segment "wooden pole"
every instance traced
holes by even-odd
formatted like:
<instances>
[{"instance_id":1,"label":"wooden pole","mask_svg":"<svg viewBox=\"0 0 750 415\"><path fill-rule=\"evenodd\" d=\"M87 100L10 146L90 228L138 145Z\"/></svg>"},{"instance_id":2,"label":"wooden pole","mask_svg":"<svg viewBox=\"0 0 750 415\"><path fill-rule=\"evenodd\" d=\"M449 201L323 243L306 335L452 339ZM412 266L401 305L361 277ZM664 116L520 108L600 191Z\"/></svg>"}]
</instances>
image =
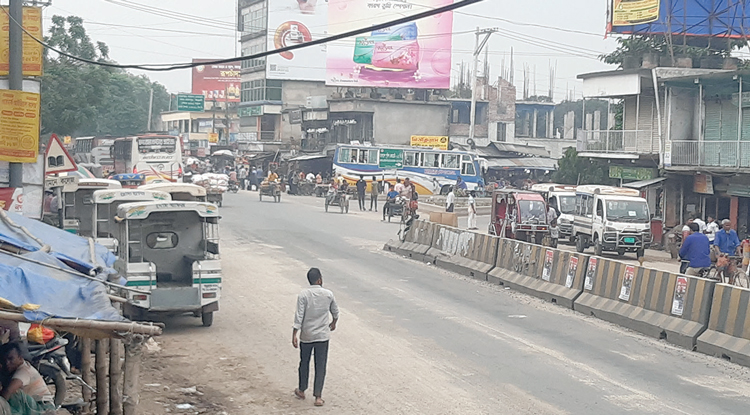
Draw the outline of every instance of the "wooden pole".
<instances>
[{"instance_id":1,"label":"wooden pole","mask_svg":"<svg viewBox=\"0 0 750 415\"><path fill-rule=\"evenodd\" d=\"M81 372L82 378L88 385L92 385L91 360L91 340L87 338L81 338L80 344L81 354ZM85 409L88 409L92 398L91 390L85 386L82 386L82 396L85 403Z\"/></svg>"},{"instance_id":2,"label":"wooden pole","mask_svg":"<svg viewBox=\"0 0 750 415\"><path fill-rule=\"evenodd\" d=\"M97 415L108 415L109 411L109 395L108 374L107 370L108 360L107 354L108 350L108 339L97 340L96 343L95 363L96 373L96 384L97 392L96 399Z\"/></svg>"},{"instance_id":3,"label":"wooden pole","mask_svg":"<svg viewBox=\"0 0 750 415\"><path fill-rule=\"evenodd\" d=\"M59 329L63 331L68 331L76 329L91 330L96 330L106 332L110 335L117 333L129 333L140 334L150 336L162 335L162 327L158 325L149 325L132 322L121 322L105 321L51 318L44 320L44 326L54 329ZM20 313L4 311L0 311L0 319L8 320L12 321L34 323L34 321L29 321Z\"/></svg>"},{"instance_id":4,"label":"wooden pole","mask_svg":"<svg viewBox=\"0 0 750 415\"><path fill-rule=\"evenodd\" d=\"M122 340L110 339L109 373L109 388L110 402L109 406L110 410L109 415L123 415L122 391L121 387L122 381Z\"/></svg>"},{"instance_id":5,"label":"wooden pole","mask_svg":"<svg viewBox=\"0 0 750 415\"><path fill-rule=\"evenodd\" d=\"M125 343L125 363L124 374L123 397L123 415L136 415L139 402L139 380L143 343L146 338L139 336L131 336Z\"/></svg>"}]
</instances>

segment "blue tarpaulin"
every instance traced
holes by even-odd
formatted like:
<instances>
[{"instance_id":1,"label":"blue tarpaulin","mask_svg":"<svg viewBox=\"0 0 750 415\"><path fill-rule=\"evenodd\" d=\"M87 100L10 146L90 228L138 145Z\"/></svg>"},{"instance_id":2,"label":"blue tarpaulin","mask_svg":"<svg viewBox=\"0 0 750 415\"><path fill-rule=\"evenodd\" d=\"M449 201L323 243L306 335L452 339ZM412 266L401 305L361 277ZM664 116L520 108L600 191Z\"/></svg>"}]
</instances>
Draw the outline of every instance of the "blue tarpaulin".
<instances>
[{"instance_id":1,"label":"blue tarpaulin","mask_svg":"<svg viewBox=\"0 0 750 415\"><path fill-rule=\"evenodd\" d=\"M116 321L124 320L117 310L112 306L104 284L98 281L76 275L68 271L65 264L51 255L43 252L33 252L22 255L13 255L0 251L0 297L17 306L32 304L40 306L38 310L24 312L24 316L31 321L39 321L50 317ZM51 265L45 266L36 262Z\"/></svg>"},{"instance_id":2,"label":"blue tarpaulin","mask_svg":"<svg viewBox=\"0 0 750 415\"><path fill-rule=\"evenodd\" d=\"M95 245L93 262L90 253L89 240L78 236L36 220L31 219L10 212L6 212L8 216L15 224L25 227L33 235L51 247L53 256L88 274L89 270L99 268L103 271L99 272L104 276L115 271L111 269L117 258L103 246ZM38 243L20 230L11 226L4 221L0 219L0 244L7 245L12 245L27 251L37 251L42 248Z\"/></svg>"}]
</instances>

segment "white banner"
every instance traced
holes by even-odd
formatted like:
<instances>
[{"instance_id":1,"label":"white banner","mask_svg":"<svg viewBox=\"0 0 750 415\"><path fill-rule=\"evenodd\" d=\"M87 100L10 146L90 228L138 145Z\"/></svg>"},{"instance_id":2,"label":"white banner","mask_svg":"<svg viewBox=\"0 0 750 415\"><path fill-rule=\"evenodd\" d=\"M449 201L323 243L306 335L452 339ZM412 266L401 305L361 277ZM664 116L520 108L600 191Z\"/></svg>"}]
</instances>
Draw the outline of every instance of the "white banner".
<instances>
[{"instance_id":1,"label":"white banner","mask_svg":"<svg viewBox=\"0 0 750 415\"><path fill-rule=\"evenodd\" d=\"M327 36L328 16L328 0L309 0L304 2L288 1L269 1L267 47L269 51L284 47L316 40ZM267 56L267 79L319 81L324 81L326 74L326 45L315 46Z\"/></svg>"}]
</instances>

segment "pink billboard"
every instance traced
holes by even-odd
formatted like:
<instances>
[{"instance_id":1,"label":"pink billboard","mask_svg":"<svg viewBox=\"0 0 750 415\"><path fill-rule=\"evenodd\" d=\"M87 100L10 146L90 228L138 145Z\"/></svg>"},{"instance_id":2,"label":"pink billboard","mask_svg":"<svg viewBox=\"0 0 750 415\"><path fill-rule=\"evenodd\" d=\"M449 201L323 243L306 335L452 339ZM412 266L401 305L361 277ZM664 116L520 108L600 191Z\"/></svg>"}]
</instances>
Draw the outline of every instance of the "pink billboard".
<instances>
[{"instance_id":1,"label":"pink billboard","mask_svg":"<svg viewBox=\"0 0 750 415\"><path fill-rule=\"evenodd\" d=\"M336 86L397 88L423 88L450 89L452 29L453 23L452 11L415 21L370 32L328 44L327 53L326 84ZM375 25L451 4L454 0L329 0L328 13L328 29L330 36L357 29L367 24Z\"/></svg>"}]
</instances>

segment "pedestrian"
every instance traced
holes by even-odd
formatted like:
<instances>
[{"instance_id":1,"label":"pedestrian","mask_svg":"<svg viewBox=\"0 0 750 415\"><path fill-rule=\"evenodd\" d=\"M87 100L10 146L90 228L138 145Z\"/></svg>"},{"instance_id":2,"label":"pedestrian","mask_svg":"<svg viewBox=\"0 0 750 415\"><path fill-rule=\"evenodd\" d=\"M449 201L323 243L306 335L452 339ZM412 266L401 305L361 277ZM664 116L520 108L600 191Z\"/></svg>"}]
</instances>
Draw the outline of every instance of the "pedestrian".
<instances>
[{"instance_id":1,"label":"pedestrian","mask_svg":"<svg viewBox=\"0 0 750 415\"><path fill-rule=\"evenodd\" d=\"M454 189L452 185L449 190L449 192L446 199L446 212L452 213L454 210L455 198Z\"/></svg>"},{"instance_id":2,"label":"pedestrian","mask_svg":"<svg viewBox=\"0 0 750 415\"><path fill-rule=\"evenodd\" d=\"M244 165L240 168L239 174L240 186L241 190L245 190L247 186L247 174L248 174L247 170Z\"/></svg>"},{"instance_id":3,"label":"pedestrian","mask_svg":"<svg viewBox=\"0 0 750 415\"><path fill-rule=\"evenodd\" d=\"M372 211L374 206L374 211L377 212L378 210L377 206L379 191L379 186L377 180L375 176L373 176L370 188L370 211Z\"/></svg>"},{"instance_id":4,"label":"pedestrian","mask_svg":"<svg viewBox=\"0 0 750 415\"><path fill-rule=\"evenodd\" d=\"M696 214L695 218L694 219L694 223L698 224L699 226L699 231L700 233L704 233L707 227L707 224L700 218L700 214Z\"/></svg>"},{"instance_id":5,"label":"pedestrian","mask_svg":"<svg viewBox=\"0 0 750 415\"><path fill-rule=\"evenodd\" d=\"M399 195L399 193L395 191L395 186L390 184L390 189L386 196L386 199L383 210L383 219L384 221L387 215L392 216L391 212L395 203L396 203L396 199Z\"/></svg>"},{"instance_id":6,"label":"pedestrian","mask_svg":"<svg viewBox=\"0 0 750 415\"><path fill-rule=\"evenodd\" d=\"M711 267L710 250L710 245L707 236L700 232L700 225L694 222L689 225L690 233L683 242L679 255L682 260L688 262L686 271L684 271L685 275L694 276L699 277L702 269Z\"/></svg>"},{"instance_id":7,"label":"pedestrian","mask_svg":"<svg viewBox=\"0 0 750 415\"><path fill-rule=\"evenodd\" d=\"M722 222L722 230L716 233L713 245L717 247L720 252L731 256L740 255L740 242L737 234L735 230L731 229L731 221L725 218Z\"/></svg>"},{"instance_id":8,"label":"pedestrian","mask_svg":"<svg viewBox=\"0 0 750 415\"><path fill-rule=\"evenodd\" d=\"M403 192L404 186L401 182L401 180L402 179L398 178L396 179L396 183L394 187L394 190L400 194Z\"/></svg>"},{"instance_id":9,"label":"pedestrian","mask_svg":"<svg viewBox=\"0 0 750 415\"><path fill-rule=\"evenodd\" d=\"M469 192L468 203L468 230L474 230L478 229L476 223L476 213L475 196L476 194L474 190Z\"/></svg>"},{"instance_id":10,"label":"pedestrian","mask_svg":"<svg viewBox=\"0 0 750 415\"><path fill-rule=\"evenodd\" d=\"M717 232L721 229L720 228L718 224L711 215L707 217L707 222L705 232L708 238L709 242L713 243L714 240Z\"/></svg>"},{"instance_id":11,"label":"pedestrian","mask_svg":"<svg viewBox=\"0 0 750 415\"><path fill-rule=\"evenodd\" d=\"M315 398L314 406L323 406L322 391L325 379L330 337L330 333L335 330L339 316L339 310L333 293L329 290L322 287L323 282L321 273L318 268L312 268L307 272L307 277L310 287L303 290L298 296L292 338L293 347L300 349L299 381L298 388L293 392L298 399L304 399L309 380L309 370L311 355L314 354L315 377L314 379L313 394ZM328 312L332 315L332 320L329 324ZM300 332L298 344L297 332Z\"/></svg>"},{"instance_id":12,"label":"pedestrian","mask_svg":"<svg viewBox=\"0 0 750 415\"><path fill-rule=\"evenodd\" d=\"M359 179L356 183L357 195L358 195L359 207L362 212L366 210L365 198L365 194L367 186L367 183L361 174Z\"/></svg>"}]
</instances>

